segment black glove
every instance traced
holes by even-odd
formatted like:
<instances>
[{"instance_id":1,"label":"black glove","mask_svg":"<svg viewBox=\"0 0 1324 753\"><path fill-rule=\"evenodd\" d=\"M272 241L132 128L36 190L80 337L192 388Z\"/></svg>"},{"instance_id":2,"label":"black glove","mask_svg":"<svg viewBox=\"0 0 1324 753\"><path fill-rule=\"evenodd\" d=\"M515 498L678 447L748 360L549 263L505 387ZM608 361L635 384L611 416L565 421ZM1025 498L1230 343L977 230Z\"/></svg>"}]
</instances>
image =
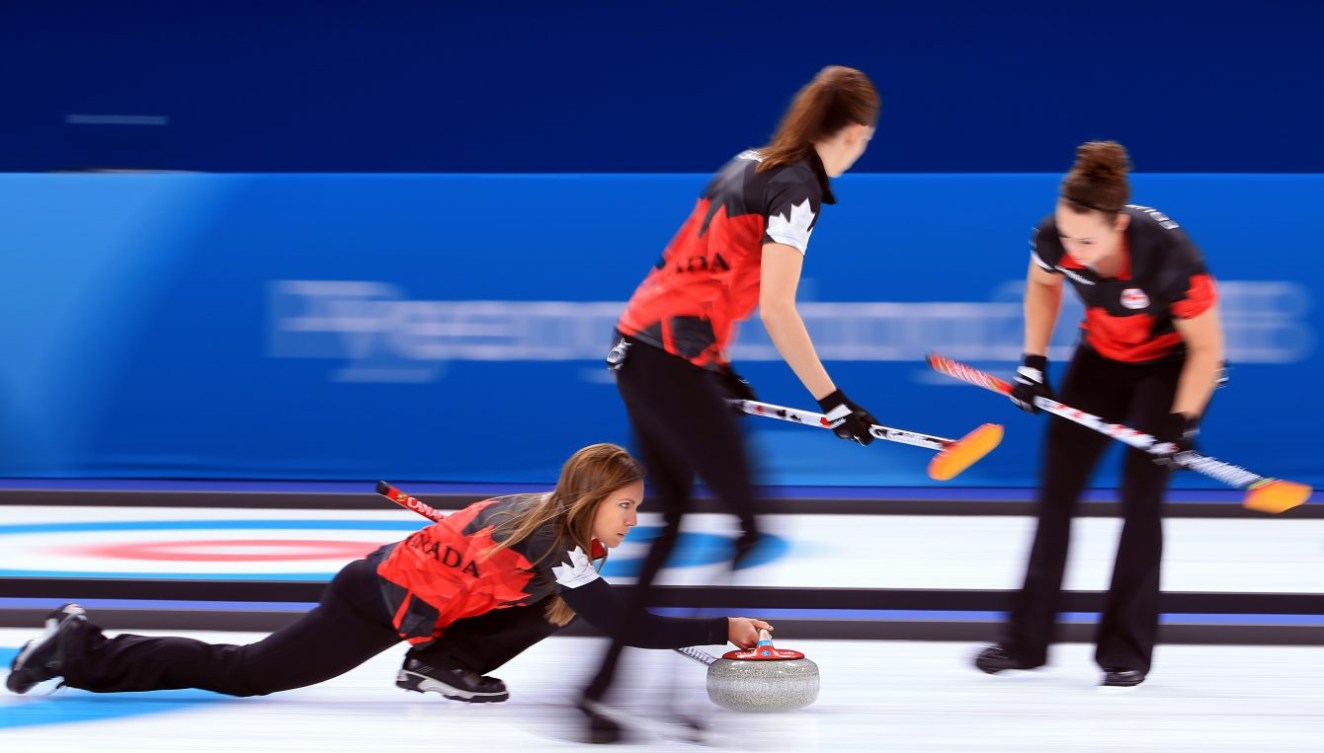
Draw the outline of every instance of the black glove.
<instances>
[{"instance_id":1,"label":"black glove","mask_svg":"<svg viewBox=\"0 0 1324 753\"><path fill-rule=\"evenodd\" d=\"M1035 405L1034 399L1040 396L1052 399L1055 395L1047 379L1047 360L1045 356L1025 354L1021 365L1017 370L1010 398L1019 408L1030 413L1037 413L1041 410Z\"/></svg>"},{"instance_id":2,"label":"black glove","mask_svg":"<svg viewBox=\"0 0 1324 753\"><path fill-rule=\"evenodd\" d=\"M1174 468L1181 468L1175 461L1175 456L1185 452L1196 452L1196 442L1199 432L1199 419L1191 417L1181 413L1170 413L1164 420L1155 436L1160 442L1165 442L1174 445L1177 449L1172 452L1153 456L1153 461L1157 464Z\"/></svg>"},{"instance_id":3,"label":"black glove","mask_svg":"<svg viewBox=\"0 0 1324 753\"><path fill-rule=\"evenodd\" d=\"M817 401L825 414L836 436L865 445L869 444L875 439L869 432L869 428L878 422L869 412L852 402L839 389Z\"/></svg>"},{"instance_id":4,"label":"black glove","mask_svg":"<svg viewBox=\"0 0 1324 753\"><path fill-rule=\"evenodd\" d=\"M724 398L742 400L757 401L757 397L750 383L733 370L731 365L727 364L710 373L717 379Z\"/></svg>"}]
</instances>

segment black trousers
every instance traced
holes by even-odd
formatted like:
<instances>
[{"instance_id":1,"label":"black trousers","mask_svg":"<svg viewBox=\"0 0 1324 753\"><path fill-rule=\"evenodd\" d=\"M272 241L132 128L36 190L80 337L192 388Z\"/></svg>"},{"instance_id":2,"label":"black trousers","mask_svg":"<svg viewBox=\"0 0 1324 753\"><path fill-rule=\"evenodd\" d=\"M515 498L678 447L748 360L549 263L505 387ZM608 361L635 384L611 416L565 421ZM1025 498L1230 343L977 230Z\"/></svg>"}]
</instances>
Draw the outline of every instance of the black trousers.
<instances>
[{"instance_id":1,"label":"black trousers","mask_svg":"<svg viewBox=\"0 0 1324 753\"><path fill-rule=\"evenodd\" d=\"M1047 431L1037 506L1037 528L1022 590L1015 596L1003 644L1010 654L1027 665L1046 664L1048 647L1053 639L1075 508L1099 459L1111 441L1102 434L1061 418L1051 417ZM1149 670L1158 631L1161 557L1163 543L1161 507L1171 472L1142 451L1126 448L1120 494L1124 521L1111 581L1096 635L1096 662L1105 668ZM1155 435L1170 412L1183 363L1182 359L1139 365L1112 361L1084 345L1078 347L1062 382L1059 398L1065 404Z\"/></svg>"},{"instance_id":2,"label":"black trousers","mask_svg":"<svg viewBox=\"0 0 1324 753\"><path fill-rule=\"evenodd\" d=\"M727 404L719 381L708 371L659 348L625 338L632 343L622 367L616 372L617 385L627 410L652 490L660 501L663 524L662 533L654 540L638 574L635 597L643 606L650 606L653 581L674 551L696 474L737 518L748 541L758 534L755 493L745 443L735 412ZM585 695L598 700L608 692L624 645L613 641Z\"/></svg>"},{"instance_id":3,"label":"black trousers","mask_svg":"<svg viewBox=\"0 0 1324 753\"><path fill-rule=\"evenodd\" d=\"M484 614L452 623L438 639L423 647L412 648L408 654L430 665L468 669L480 675L485 675L499 668L531 646L561 629L544 618L545 607L552 597L548 598L529 606L493 610Z\"/></svg>"},{"instance_id":4,"label":"black trousers","mask_svg":"<svg viewBox=\"0 0 1324 753\"><path fill-rule=\"evenodd\" d=\"M293 623L256 643L245 645L211 644L188 638L157 638L126 634L107 639L92 622L77 627L64 644L63 680L71 687L97 692L113 692L195 688L236 696L262 695L311 685L339 676L401 641L390 620L372 563L359 559L344 567L327 587L320 605ZM498 610L452 624L438 640L410 652L427 663L461 667L486 674L556 629L542 617L542 604Z\"/></svg>"}]
</instances>

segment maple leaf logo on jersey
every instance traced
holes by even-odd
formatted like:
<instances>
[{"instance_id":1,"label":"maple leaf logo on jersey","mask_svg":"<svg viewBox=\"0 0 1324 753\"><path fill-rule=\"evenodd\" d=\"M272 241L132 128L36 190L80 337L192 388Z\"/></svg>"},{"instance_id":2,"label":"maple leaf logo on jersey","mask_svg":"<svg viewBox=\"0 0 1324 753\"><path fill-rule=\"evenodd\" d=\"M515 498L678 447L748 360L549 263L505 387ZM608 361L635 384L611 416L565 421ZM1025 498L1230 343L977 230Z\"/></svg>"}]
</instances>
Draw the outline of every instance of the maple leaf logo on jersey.
<instances>
[{"instance_id":1,"label":"maple leaf logo on jersey","mask_svg":"<svg viewBox=\"0 0 1324 753\"><path fill-rule=\"evenodd\" d=\"M517 577L512 579L496 580L486 585L487 592L497 603L505 605L516 605L525 603L529 596L526 590L531 577L521 572Z\"/></svg>"},{"instance_id":2,"label":"maple leaf logo on jersey","mask_svg":"<svg viewBox=\"0 0 1324 753\"><path fill-rule=\"evenodd\" d=\"M579 546L567 553L570 559L570 563L552 567L552 570L558 584L566 588L573 589L587 584L600 577L599 573L595 570L590 560Z\"/></svg>"},{"instance_id":3,"label":"maple leaf logo on jersey","mask_svg":"<svg viewBox=\"0 0 1324 753\"><path fill-rule=\"evenodd\" d=\"M816 217L810 206L810 202L807 197L801 204L793 205L788 219L779 214L769 217L766 234L775 241L805 251L812 231L811 225Z\"/></svg>"}]
</instances>

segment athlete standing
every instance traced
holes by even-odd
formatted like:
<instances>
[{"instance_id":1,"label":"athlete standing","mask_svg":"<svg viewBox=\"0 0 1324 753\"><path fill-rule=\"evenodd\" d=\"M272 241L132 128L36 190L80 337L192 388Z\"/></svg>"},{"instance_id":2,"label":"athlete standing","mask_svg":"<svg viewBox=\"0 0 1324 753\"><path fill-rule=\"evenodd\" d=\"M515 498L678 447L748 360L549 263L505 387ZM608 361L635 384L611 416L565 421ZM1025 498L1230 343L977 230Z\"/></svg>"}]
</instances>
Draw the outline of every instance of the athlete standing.
<instances>
[{"instance_id":1,"label":"athlete standing","mask_svg":"<svg viewBox=\"0 0 1324 753\"><path fill-rule=\"evenodd\" d=\"M750 467L736 417L724 398L754 398L751 388L734 371L726 354L738 323L759 309L761 320L779 353L832 421L837 436L866 445L873 440L867 429L876 420L841 391L825 370L796 307L796 293L810 240L823 205L836 203L829 181L847 171L865 151L879 113L879 98L870 80L859 70L836 66L824 68L795 96L769 146L740 153L711 179L689 216L632 297L617 324L617 340L608 357L639 444L640 454L661 503L664 523L641 568L636 593L647 604L651 584L673 550L696 473L739 521L743 533L736 543L732 565L738 565L758 541L756 506ZM610 648L599 673L584 695L598 701L609 688L622 645L618 640ZM613 741L619 733L607 719L593 719L594 740Z\"/></svg>"},{"instance_id":2,"label":"athlete standing","mask_svg":"<svg viewBox=\"0 0 1324 753\"><path fill-rule=\"evenodd\" d=\"M1156 209L1129 205L1128 157L1123 147L1113 141L1081 144L1075 165L1063 181L1054 214L1040 223L1035 233L1026 287L1024 356L1011 398L1023 410L1035 412L1034 397L1054 395L1047 378L1047 348L1059 313L1064 276L1086 306L1081 339L1066 370L1058 401L1189 449L1222 370L1224 347L1214 284L1201 255L1177 222ZM1038 524L1022 590L1015 598L1003 642L980 652L975 665L987 673L1045 665L1059 602L1074 508L1109 440L1106 436L1067 420L1051 420L1047 430L1038 503ZM1158 625L1162 542L1161 507L1172 469L1170 458L1154 460L1142 450L1126 449L1120 494L1124 521L1111 583L1096 635L1096 662L1104 669L1104 686L1133 686L1143 681L1150 669Z\"/></svg>"}]
</instances>

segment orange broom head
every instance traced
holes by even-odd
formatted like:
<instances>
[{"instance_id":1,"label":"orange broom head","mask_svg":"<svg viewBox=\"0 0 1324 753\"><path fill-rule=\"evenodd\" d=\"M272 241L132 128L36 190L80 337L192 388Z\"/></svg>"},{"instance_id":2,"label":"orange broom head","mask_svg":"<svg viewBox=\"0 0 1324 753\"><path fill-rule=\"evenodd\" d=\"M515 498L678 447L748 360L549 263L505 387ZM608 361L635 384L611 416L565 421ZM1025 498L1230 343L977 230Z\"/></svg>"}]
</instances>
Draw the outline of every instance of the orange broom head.
<instances>
[{"instance_id":1,"label":"orange broom head","mask_svg":"<svg viewBox=\"0 0 1324 753\"><path fill-rule=\"evenodd\" d=\"M999 445L1003 437L1004 431L1001 425L987 423L978 427L964 437L950 444L933 458L928 467L928 475L935 480L948 480L954 477L981 459Z\"/></svg>"},{"instance_id":2,"label":"orange broom head","mask_svg":"<svg viewBox=\"0 0 1324 753\"><path fill-rule=\"evenodd\" d=\"M1269 513L1280 513L1298 506L1306 502L1313 490L1310 486L1298 483L1275 479L1253 486L1243 501L1243 506L1248 509Z\"/></svg>"}]
</instances>

